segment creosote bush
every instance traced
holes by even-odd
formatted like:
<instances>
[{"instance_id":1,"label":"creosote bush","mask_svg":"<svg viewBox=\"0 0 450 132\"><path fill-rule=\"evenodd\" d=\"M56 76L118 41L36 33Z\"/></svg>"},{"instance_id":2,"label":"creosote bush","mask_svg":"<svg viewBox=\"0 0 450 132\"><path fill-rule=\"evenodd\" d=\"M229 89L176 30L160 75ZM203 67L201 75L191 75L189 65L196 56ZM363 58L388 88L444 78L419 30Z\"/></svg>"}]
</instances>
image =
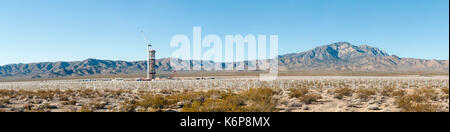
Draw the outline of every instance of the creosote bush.
<instances>
[{"instance_id":1,"label":"creosote bush","mask_svg":"<svg viewBox=\"0 0 450 132\"><path fill-rule=\"evenodd\" d=\"M436 101L439 100L438 95L438 94L434 89L430 88L419 88L414 90L414 94L416 94L420 96L421 96L428 101L428 100L432 100Z\"/></svg>"},{"instance_id":2,"label":"creosote bush","mask_svg":"<svg viewBox=\"0 0 450 132\"><path fill-rule=\"evenodd\" d=\"M335 95L333 96L336 98L341 99L345 96L352 96L354 91L352 89L345 87L343 88L339 88L333 91Z\"/></svg>"},{"instance_id":3,"label":"creosote bush","mask_svg":"<svg viewBox=\"0 0 450 132\"><path fill-rule=\"evenodd\" d=\"M5 105L10 104L9 99L5 98L0 98L0 107L4 106Z\"/></svg>"},{"instance_id":4,"label":"creosote bush","mask_svg":"<svg viewBox=\"0 0 450 132\"><path fill-rule=\"evenodd\" d=\"M410 94L412 95L406 95L396 99L395 104L400 108L402 112L436 112L438 107L438 106L429 102L425 101L424 102L424 98L420 96L415 94Z\"/></svg>"},{"instance_id":5,"label":"creosote bush","mask_svg":"<svg viewBox=\"0 0 450 132\"><path fill-rule=\"evenodd\" d=\"M376 90L372 89L359 89L355 92L358 94L358 98L362 99L363 100L368 100L372 95L376 95Z\"/></svg>"},{"instance_id":6,"label":"creosote bush","mask_svg":"<svg viewBox=\"0 0 450 132\"><path fill-rule=\"evenodd\" d=\"M317 100L322 99L321 95L317 94L307 94L305 95L299 99L306 104L312 104L314 102L319 101Z\"/></svg>"},{"instance_id":7,"label":"creosote bush","mask_svg":"<svg viewBox=\"0 0 450 132\"><path fill-rule=\"evenodd\" d=\"M414 92L410 94L406 94L400 97L395 100L395 104L404 112L437 112L439 107L437 104L432 103L433 100L437 100L437 94L433 89L429 88L416 88L418 89L414 89Z\"/></svg>"},{"instance_id":8,"label":"creosote bush","mask_svg":"<svg viewBox=\"0 0 450 132\"><path fill-rule=\"evenodd\" d=\"M407 92L404 90L398 89L400 90L396 90L392 92L392 96L395 97L401 97L405 95L406 95Z\"/></svg>"},{"instance_id":9,"label":"creosote bush","mask_svg":"<svg viewBox=\"0 0 450 132\"><path fill-rule=\"evenodd\" d=\"M443 95L443 99L449 99L449 88L448 87L446 88L442 88L441 91Z\"/></svg>"},{"instance_id":10,"label":"creosote bush","mask_svg":"<svg viewBox=\"0 0 450 132\"><path fill-rule=\"evenodd\" d=\"M223 97L214 99L210 98L205 99L205 101L195 101L191 104L186 105L181 111L188 112L270 112L275 110L275 100L272 98L277 92L269 88L253 88L238 94L230 93L223 94L222 92Z\"/></svg>"},{"instance_id":11,"label":"creosote bush","mask_svg":"<svg viewBox=\"0 0 450 132\"><path fill-rule=\"evenodd\" d=\"M113 109L113 111L122 112L135 112L135 110L138 106L138 102L135 100L130 100L128 99L126 100L119 105L121 106L117 109Z\"/></svg>"},{"instance_id":12,"label":"creosote bush","mask_svg":"<svg viewBox=\"0 0 450 132\"><path fill-rule=\"evenodd\" d=\"M299 98L304 96L309 93L309 89L307 88L293 88L288 90L291 92L289 95L291 98Z\"/></svg>"},{"instance_id":13,"label":"creosote bush","mask_svg":"<svg viewBox=\"0 0 450 132\"><path fill-rule=\"evenodd\" d=\"M157 109L161 109L168 106L173 104L177 102L173 101L171 101L167 99L163 96L165 95L148 95L141 97L143 98L141 102L140 100L138 103L138 105L143 107L145 108L149 108L149 107Z\"/></svg>"},{"instance_id":14,"label":"creosote bush","mask_svg":"<svg viewBox=\"0 0 450 132\"><path fill-rule=\"evenodd\" d=\"M394 96L393 95L394 91L395 93L395 88L390 86L384 86L384 87L381 91L381 95L388 97Z\"/></svg>"},{"instance_id":15,"label":"creosote bush","mask_svg":"<svg viewBox=\"0 0 450 132\"><path fill-rule=\"evenodd\" d=\"M78 108L77 112L94 112L94 109L88 105L83 105L79 110Z\"/></svg>"}]
</instances>

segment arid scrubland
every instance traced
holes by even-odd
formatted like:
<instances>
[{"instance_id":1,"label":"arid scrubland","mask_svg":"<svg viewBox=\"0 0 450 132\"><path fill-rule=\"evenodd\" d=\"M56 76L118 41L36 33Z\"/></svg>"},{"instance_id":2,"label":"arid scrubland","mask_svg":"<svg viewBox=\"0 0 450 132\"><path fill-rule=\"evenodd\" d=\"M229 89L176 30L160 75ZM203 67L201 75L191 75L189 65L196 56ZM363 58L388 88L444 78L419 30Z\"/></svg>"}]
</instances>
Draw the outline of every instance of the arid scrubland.
<instances>
[{"instance_id":1,"label":"arid scrubland","mask_svg":"<svg viewBox=\"0 0 450 132\"><path fill-rule=\"evenodd\" d=\"M273 81L241 80L197 80L141 82L32 82L0 83L0 112L6 112L449 112L449 91L448 78L386 78L382 77L364 78L330 77L318 78L312 77L303 79L286 79Z\"/></svg>"}]
</instances>

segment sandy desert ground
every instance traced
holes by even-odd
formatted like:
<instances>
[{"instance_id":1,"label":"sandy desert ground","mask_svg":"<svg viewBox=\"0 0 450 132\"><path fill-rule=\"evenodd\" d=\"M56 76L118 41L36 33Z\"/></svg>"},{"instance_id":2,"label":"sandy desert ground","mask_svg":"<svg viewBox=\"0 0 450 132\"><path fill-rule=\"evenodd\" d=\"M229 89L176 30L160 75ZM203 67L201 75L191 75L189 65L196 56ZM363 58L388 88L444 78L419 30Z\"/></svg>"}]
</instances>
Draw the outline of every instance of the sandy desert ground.
<instances>
[{"instance_id":1,"label":"sandy desert ground","mask_svg":"<svg viewBox=\"0 0 450 132\"><path fill-rule=\"evenodd\" d=\"M250 77L236 77L218 78L206 80L172 80L145 82L129 81L92 81L80 80L11 82L0 82L0 112L7 112L449 112L449 80L448 76L421 77L417 76L366 77L360 76L290 76L288 77L280 77L274 81L260 81Z\"/></svg>"}]
</instances>

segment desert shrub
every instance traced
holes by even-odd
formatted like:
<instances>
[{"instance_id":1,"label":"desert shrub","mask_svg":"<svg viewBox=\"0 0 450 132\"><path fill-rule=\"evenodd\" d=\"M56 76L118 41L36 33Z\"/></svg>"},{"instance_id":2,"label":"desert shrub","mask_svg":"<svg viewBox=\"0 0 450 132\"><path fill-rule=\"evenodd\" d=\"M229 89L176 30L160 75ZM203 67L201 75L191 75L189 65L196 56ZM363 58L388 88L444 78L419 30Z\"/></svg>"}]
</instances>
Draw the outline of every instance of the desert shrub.
<instances>
[{"instance_id":1,"label":"desert shrub","mask_svg":"<svg viewBox=\"0 0 450 132\"><path fill-rule=\"evenodd\" d=\"M19 93L20 95L35 96L39 97L43 99L49 100L53 100L53 98L55 94L53 91L49 90L38 90L34 92L30 91L19 91Z\"/></svg>"},{"instance_id":2,"label":"desert shrub","mask_svg":"<svg viewBox=\"0 0 450 132\"><path fill-rule=\"evenodd\" d=\"M437 100L437 94L433 89L427 88L417 88L419 89L415 89L413 93L404 95L405 96L400 97L395 100L395 104L402 110L400 111L409 112L434 112L438 111L438 105L431 102L431 100Z\"/></svg>"},{"instance_id":3,"label":"desert shrub","mask_svg":"<svg viewBox=\"0 0 450 132\"><path fill-rule=\"evenodd\" d=\"M0 98L0 107L5 105L10 104L9 99L7 98Z\"/></svg>"},{"instance_id":4,"label":"desert shrub","mask_svg":"<svg viewBox=\"0 0 450 132\"><path fill-rule=\"evenodd\" d=\"M112 110L114 111L121 112L135 112L135 110L138 106L138 102L135 100L130 100L128 99L126 100L119 105L121 106L117 109Z\"/></svg>"},{"instance_id":5,"label":"desert shrub","mask_svg":"<svg viewBox=\"0 0 450 132\"><path fill-rule=\"evenodd\" d=\"M345 96L352 96L354 91L352 89L345 87L343 88L339 88L333 91L335 95L334 97L340 99L341 99Z\"/></svg>"},{"instance_id":6,"label":"desert shrub","mask_svg":"<svg viewBox=\"0 0 450 132\"><path fill-rule=\"evenodd\" d=\"M309 93L309 89L307 88L295 88L297 89L291 88L293 89L289 89L290 92L292 92L288 95L292 98L299 98L304 96Z\"/></svg>"},{"instance_id":7,"label":"desert shrub","mask_svg":"<svg viewBox=\"0 0 450 132\"><path fill-rule=\"evenodd\" d=\"M209 98L203 101L195 101L191 104L188 104L184 107L183 107L182 111L187 112L229 112L233 111L235 112L242 111L241 106L244 105L242 98L239 97L235 95L230 95L225 98L221 99L213 99Z\"/></svg>"},{"instance_id":8,"label":"desert shrub","mask_svg":"<svg viewBox=\"0 0 450 132\"><path fill-rule=\"evenodd\" d=\"M270 112L275 110L275 102L272 98L276 92L269 88L253 88L239 94L227 93L221 93L222 98L212 99L213 98L208 98L203 101L196 101L183 107L182 110L184 112Z\"/></svg>"},{"instance_id":9,"label":"desert shrub","mask_svg":"<svg viewBox=\"0 0 450 132\"><path fill-rule=\"evenodd\" d=\"M61 103L64 105L76 105L77 101L75 100L68 100L70 101L65 101Z\"/></svg>"},{"instance_id":10,"label":"desert shrub","mask_svg":"<svg viewBox=\"0 0 450 132\"><path fill-rule=\"evenodd\" d=\"M369 96L376 95L376 90L372 89L358 89L356 93L358 94L358 98L365 100L369 99L371 97Z\"/></svg>"},{"instance_id":11,"label":"desert shrub","mask_svg":"<svg viewBox=\"0 0 450 132\"><path fill-rule=\"evenodd\" d=\"M64 93L64 94L68 95L72 95L76 92L70 89L69 90L65 90Z\"/></svg>"},{"instance_id":12,"label":"desert shrub","mask_svg":"<svg viewBox=\"0 0 450 132\"><path fill-rule=\"evenodd\" d=\"M245 106L243 110L241 111L246 112L274 112L276 107L276 103L275 105L274 101L267 100L267 101L254 102Z\"/></svg>"},{"instance_id":13,"label":"desert shrub","mask_svg":"<svg viewBox=\"0 0 450 132\"><path fill-rule=\"evenodd\" d=\"M242 93L242 97L243 96L249 100L256 101L271 100L273 95L275 95L277 92L269 88L252 88Z\"/></svg>"},{"instance_id":14,"label":"desert shrub","mask_svg":"<svg viewBox=\"0 0 450 132\"><path fill-rule=\"evenodd\" d=\"M94 112L94 109L92 108L87 104L88 105L83 105L79 110L78 108L77 112Z\"/></svg>"},{"instance_id":15,"label":"desert shrub","mask_svg":"<svg viewBox=\"0 0 450 132\"><path fill-rule=\"evenodd\" d=\"M391 97L401 97L405 95L406 95L406 91L404 90L397 90L393 91L391 95L393 96Z\"/></svg>"},{"instance_id":16,"label":"desert shrub","mask_svg":"<svg viewBox=\"0 0 450 132\"><path fill-rule=\"evenodd\" d=\"M381 90L381 95L389 97L393 96L394 91L395 93L395 88L394 87L386 86Z\"/></svg>"},{"instance_id":17,"label":"desert shrub","mask_svg":"<svg viewBox=\"0 0 450 132\"><path fill-rule=\"evenodd\" d=\"M0 97L8 97L14 95L15 95L16 92L12 90L0 90Z\"/></svg>"},{"instance_id":18,"label":"desert shrub","mask_svg":"<svg viewBox=\"0 0 450 132\"><path fill-rule=\"evenodd\" d=\"M92 110L104 109L106 105L105 103L93 102L91 103L88 104L88 105L91 109L92 107Z\"/></svg>"},{"instance_id":19,"label":"desert shrub","mask_svg":"<svg viewBox=\"0 0 450 132\"><path fill-rule=\"evenodd\" d=\"M235 103L233 99L216 99L218 100L210 99L206 99L203 103L198 101L195 101L191 104L186 107L183 108L183 111L186 112L232 112L230 111L237 112L242 111L241 106L240 108L239 104Z\"/></svg>"},{"instance_id":20,"label":"desert shrub","mask_svg":"<svg viewBox=\"0 0 450 132\"><path fill-rule=\"evenodd\" d=\"M69 98L67 96L63 96L59 98L59 101L69 101Z\"/></svg>"},{"instance_id":21,"label":"desert shrub","mask_svg":"<svg viewBox=\"0 0 450 132\"><path fill-rule=\"evenodd\" d=\"M120 89L118 90L109 90L108 89L104 90L105 93L110 95L119 96L123 94L121 93L125 93L125 90Z\"/></svg>"},{"instance_id":22,"label":"desert shrub","mask_svg":"<svg viewBox=\"0 0 450 132\"><path fill-rule=\"evenodd\" d=\"M27 111L31 111L33 107L33 105L29 104L25 104L24 106L24 110Z\"/></svg>"},{"instance_id":23,"label":"desert shrub","mask_svg":"<svg viewBox=\"0 0 450 132\"><path fill-rule=\"evenodd\" d=\"M404 112L436 112L438 109L438 105L433 104L428 102L424 102L424 98L416 94L411 94L413 95L406 95L396 99L395 104Z\"/></svg>"},{"instance_id":24,"label":"desert shrub","mask_svg":"<svg viewBox=\"0 0 450 132\"><path fill-rule=\"evenodd\" d=\"M166 94L171 94L175 91L167 89L163 89L159 91L161 92L159 93Z\"/></svg>"},{"instance_id":25,"label":"desert shrub","mask_svg":"<svg viewBox=\"0 0 450 132\"><path fill-rule=\"evenodd\" d=\"M448 95L449 93L449 88L442 88L441 90L443 94L444 94Z\"/></svg>"},{"instance_id":26,"label":"desert shrub","mask_svg":"<svg viewBox=\"0 0 450 132\"><path fill-rule=\"evenodd\" d=\"M442 88L441 91L443 95L443 99L449 99L449 88Z\"/></svg>"},{"instance_id":27,"label":"desert shrub","mask_svg":"<svg viewBox=\"0 0 450 132\"><path fill-rule=\"evenodd\" d=\"M307 94L303 96L299 99L306 104L310 104L317 101L317 100L322 98L321 95L317 94Z\"/></svg>"},{"instance_id":28,"label":"desert shrub","mask_svg":"<svg viewBox=\"0 0 450 132\"><path fill-rule=\"evenodd\" d=\"M275 110L275 106L276 102L277 101L273 99L273 96L278 93L275 91L270 88L253 88L241 94L244 98L248 103L247 104L243 109L243 111L248 112L270 112ZM237 103L239 105L240 102L234 102Z\"/></svg>"},{"instance_id":29,"label":"desert shrub","mask_svg":"<svg viewBox=\"0 0 450 132\"><path fill-rule=\"evenodd\" d=\"M94 96L98 95L98 91L96 89L95 91L91 89L86 89L84 90L79 90L79 92L82 98L83 97L87 98L96 97Z\"/></svg>"},{"instance_id":30,"label":"desert shrub","mask_svg":"<svg viewBox=\"0 0 450 132\"><path fill-rule=\"evenodd\" d=\"M414 90L414 95L421 96L423 99L428 100L435 100L435 101L439 100L438 97L438 93L434 90L430 88L419 88Z\"/></svg>"},{"instance_id":31,"label":"desert shrub","mask_svg":"<svg viewBox=\"0 0 450 132\"><path fill-rule=\"evenodd\" d=\"M166 107L175 103L176 103L175 101L171 101L167 99L162 95L154 95L150 94L142 97L143 98L141 102L140 100L138 103L139 106L145 107L143 108L148 108L150 107L160 109Z\"/></svg>"}]
</instances>

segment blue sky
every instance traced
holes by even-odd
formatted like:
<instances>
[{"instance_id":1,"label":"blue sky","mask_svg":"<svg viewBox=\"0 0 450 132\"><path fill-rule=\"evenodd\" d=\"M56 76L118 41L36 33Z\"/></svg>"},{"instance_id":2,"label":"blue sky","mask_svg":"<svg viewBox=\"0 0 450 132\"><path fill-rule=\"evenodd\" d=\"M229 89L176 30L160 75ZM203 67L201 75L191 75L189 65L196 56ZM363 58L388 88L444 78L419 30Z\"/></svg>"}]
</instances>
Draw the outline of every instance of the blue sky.
<instances>
[{"instance_id":1,"label":"blue sky","mask_svg":"<svg viewBox=\"0 0 450 132\"><path fill-rule=\"evenodd\" d=\"M145 60L146 56L144 41L140 33L141 29L145 30L158 52L158 57L169 57L175 49L169 47L170 39L177 34L192 35L192 26L201 26L204 34L216 34L222 37L226 34L279 34L279 53L284 54L305 51L315 47L341 41L347 41L356 45L367 44L397 55L403 57L407 57L431 59L449 59L449 0L443 0L0 0L0 65L15 63L20 63L83 60L89 58L132 61L139 60Z\"/></svg>"}]
</instances>

